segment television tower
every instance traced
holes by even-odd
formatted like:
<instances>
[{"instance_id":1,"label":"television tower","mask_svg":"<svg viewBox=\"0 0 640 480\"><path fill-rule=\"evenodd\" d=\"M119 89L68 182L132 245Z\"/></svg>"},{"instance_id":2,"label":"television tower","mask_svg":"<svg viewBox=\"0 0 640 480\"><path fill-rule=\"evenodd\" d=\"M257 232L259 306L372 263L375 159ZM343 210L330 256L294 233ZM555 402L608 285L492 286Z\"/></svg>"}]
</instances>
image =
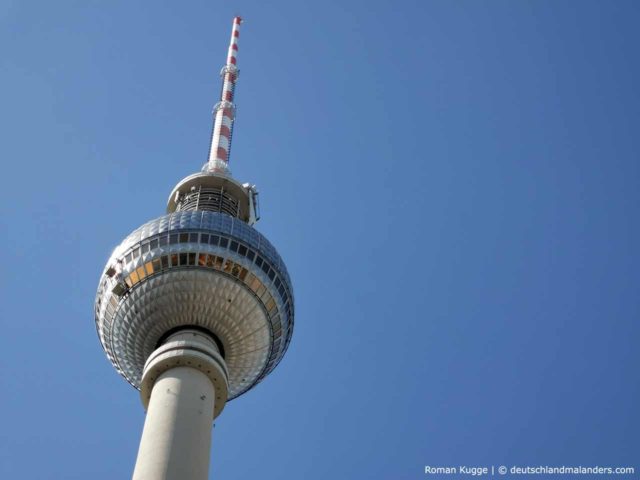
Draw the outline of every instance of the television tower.
<instances>
[{"instance_id":1,"label":"television tower","mask_svg":"<svg viewBox=\"0 0 640 480\"><path fill-rule=\"evenodd\" d=\"M95 301L96 328L104 351L116 370L138 390L147 413L133 476L134 480L191 480L208 478L212 422L222 411L226 403L251 389L273 371L285 354L293 333L294 305L292 286L285 264L271 243L252 226L259 218L256 187L247 183L241 184L232 177L228 166L235 114L234 92L239 72L236 61L241 17L235 17L227 61L221 72L223 80L221 98L213 110L214 121L208 160L200 172L190 175L179 182L168 197L167 214L146 223L131 233L112 253L101 276Z\"/></svg>"}]
</instances>

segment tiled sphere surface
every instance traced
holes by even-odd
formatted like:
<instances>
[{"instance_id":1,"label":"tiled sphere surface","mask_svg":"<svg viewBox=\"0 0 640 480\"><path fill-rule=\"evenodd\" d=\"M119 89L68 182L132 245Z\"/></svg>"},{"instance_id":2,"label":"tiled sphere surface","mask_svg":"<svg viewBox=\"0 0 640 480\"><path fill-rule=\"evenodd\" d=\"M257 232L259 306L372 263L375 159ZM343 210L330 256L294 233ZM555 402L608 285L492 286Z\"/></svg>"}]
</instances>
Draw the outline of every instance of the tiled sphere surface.
<instances>
[{"instance_id":1,"label":"tiled sphere surface","mask_svg":"<svg viewBox=\"0 0 640 480\"><path fill-rule=\"evenodd\" d=\"M106 265L99 283L95 305L96 326L104 350L116 369L135 387L139 388L144 363L166 333L182 326L199 326L215 334L221 342L229 374L229 399L235 398L250 389L272 371L282 358L290 342L293 329L293 291L285 265L278 253L263 235L242 221L224 214L205 211L186 211L169 214L148 222L129 235L114 251Z\"/></svg>"}]
</instances>

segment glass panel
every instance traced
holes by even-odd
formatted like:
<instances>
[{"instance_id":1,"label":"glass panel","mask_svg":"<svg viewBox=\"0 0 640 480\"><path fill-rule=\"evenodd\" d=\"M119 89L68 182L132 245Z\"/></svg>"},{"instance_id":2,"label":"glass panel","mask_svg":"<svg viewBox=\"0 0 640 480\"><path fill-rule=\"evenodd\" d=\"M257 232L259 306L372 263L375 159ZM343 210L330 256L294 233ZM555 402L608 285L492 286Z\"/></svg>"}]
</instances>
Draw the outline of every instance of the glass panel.
<instances>
[{"instance_id":1,"label":"glass panel","mask_svg":"<svg viewBox=\"0 0 640 480\"><path fill-rule=\"evenodd\" d=\"M263 259L259 256L258 256L255 261L256 265L260 267L263 263Z\"/></svg>"},{"instance_id":2,"label":"glass panel","mask_svg":"<svg viewBox=\"0 0 640 480\"><path fill-rule=\"evenodd\" d=\"M254 252L251 250L249 250L246 255L249 260L253 261L255 257L255 252Z\"/></svg>"},{"instance_id":3,"label":"glass panel","mask_svg":"<svg viewBox=\"0 0 640 480\"><path fill-rule=\"evenodd\" d=\"M209 243L212 245L218 245L220 237L219 237L216 235L211 235L210 238Z\"/></svg>"},{"instance_id":4,"label":"glass panel","mask_svg":"<svg viewBox=\"0 0 640 480\"><path fill-rule=\"evenodd\" d=\"M141 247L141 253L143 254L149 252L150 249L149 244L150 243L144 243Z\"/></svg>"},{"instance_id":5,"label":"glass panel","mask_svg":"<svg viewBox=\"0 0 640 480\"><path fill-rule=\"evenodd\" d=\"M178 254L173 254L170 256L171 260L171 266L173 267L178 265Z\"/></svg>"},{"instance_id":6,"label":"glass panel","mask_svg":"<svg viewBox=\"0 0 640 480\"><path fill-rule=\"evenodd\" d=\"M170 244L177 244L179 239L179 235L177 234L171 234L170 237Z\"/></svg>"},{"instance_id":7,"label":"glass panel","mask_svg":"<svg viewBox=\"0 0 640 480\"><path fill-rule=\"evenodd\" d=\"M187 253L180 253L179 257L180 261L180 265L187 265Z\"/></svg>"},{"instance_id":8,"label":"glass panel","mask_svg":"<svg viewBox=\"0 0 640 480\"><path fill-rule=\"evenodd\" d=\"M246 256L247 250L247 248L243 245L239 245L238 252L241 255Z\"/></svg>"},{"instance_id":9,"label":"glass panel","mask_svg":"<svg viewBox=\"0 0 640 480\"><path fill-rule=\"evenodd\" d=\"M200 243L209 243L209 234L204 234L203 232L200 237Z\"/></svg>"},{"instance_id":10,"label":"glass panel","mask_svg":"<svg viewBox=\"0 0 640 480\"><path fill-rule=\"evenodd\" d=\"M130 278L132 283L134 284L138 282L139 280L137 273L135 271L131 273L129 278Z\"/></svg>"},{"instance_id":11,"label":"glass panel","mask_svg":"<svg viewBox=\"0 0 640 480\"><path fill-rule=\"evenodd\" d=\"M130 287L134 286L133 285L133 282L130 276L129 276L125 279L125 283Z\"/></svg>"},{"instance_id":12,"label":"glass panel","mask_svg":"<svg viewBox=\"0 0 640 480\"><path fill-rule=\"evenodd\" d=\"M132 255L130 251L125 257L125 263L129 263L132 259Z\"/></svg>"},{"instance_id":13,"label":"glass panel","mask_svg":"<svg viewBox=\"0 0 640 480\"><path fill-rule=\"evenodd\" d=\"M198 265L201 266L206 266L207 262L207 255L202 253L200 253L198 259Z\"/></svg>"},{"instance_id":14,"label":"glass panel","mask_svg":"<svg viewBox=\"0 0 640 480\"><path fill-rule=\"evenodd\" d=\"M152 261L153 265L153 269L154 271L158 271L161 270L161 263L160 259L157 258ZM164 258L166 258L165 256Z\"/></svg>"},{"instance_id":15,"label":"glass panel","mask_svg":"<svg viewBox=\"0 0 640 480\"><path fill-rule=\"evenodd\" d=\"M231 260L227 260L224 266L224 270L226 273L230 273L232 268L234 265L234 264Z\"/></svg>"},{"instance_id":16,"label":"glass panel","mask_svg":"<svg viewBox=\"0 0 640 480\"><path fill-rule=\"evenodd\" d=\"M249 280L248 280L250 288L255 292L256 291L257 291L262 284L260 280L256 277L253 275L250 276L254 278L252 278Z\"/></svg>"},{"instance_id":17,"label":"glass panel","mask_svg":"<svg viewBox=\"0 0 640 480\"><path fill-rule=\"evenodd\" d=\"M189 236L189 241L192 243L197 243L198 241L198 233L190 233Z\"/></svg>"},{"instance_id":18,"label":"glass panel","mask_svg":"<svg viewBox=\"0 0 640 480\"><path fill-rule=\"evenodd\" d=\"M211 255L207 255L206 264L207 267L212 268L214 267L215 256Z\"/></svg>"},{"instance_id":19,"label":"glass panel","mask_svg":"<svg viewBox=\"0 0 640 480\"><path fill-rule=\"evenodd\" d=\"M189 241L189 234L187 233L181 233L179 239L180 243L188 243Z\"/></svg>"},{"instance_id":20,"label":"glass panel","mask_svg":"<svg viewBox=\"0 0 640 480\"><path fill-rule=\"evenodd\" d=\"M239 244L235 241L231 241L230 247L231 248L229 249L235 252L239 249L238 248Z\"/></svg>"},{"instance_id":21,"label":"glass panel","mask_svg":"<svg viewBox=\"0 0 640 480\"><path fill-rule=\"evenodd\" d=\"M188 256L188 264L191 265L195 265L196 263L196 254L194 253L189 253Z\"/></svg>"},{"instance_id":22,"label":"glass panel","mask_svg":"<svg viewBox=\"0 0 640 480\"><path fill-rule=\"evenodd\" d=\"M227 248L228 244L228 239L223 237L221 237L220 240L220 246L224 248Z\"/></svg>"},{"instance_id":23,"label":"glass panel","mask_svg":"<svg viewBox=\"0 0 640 480\"><path fill-rule=\"evenodd\" d=\"M140 280L144 279L146 276L145 270L143 266L141 266L136 269L136 272Z\"/></svg>"},{"instance_id":24,"label":"glass panel","mask_svg":"<svg viewBox=\"0 0 640 480\"><path fill-rule=\"evenodd\" d=\"M139 246L132 251L132 255L134 259L140 256L140 251Z\"/></svg>"},{"instance_id":25,"label":"glass panel","mask_svg":"<svg viewBox=\"0 0 640 480\"><path fill-rule=\"evenodd\" d=\"M215 258L215 262L214 267L217 269L222 269L222 267L224 259L221 257L216 256Z\"/></svg>"},{"instance_id":26,"label":"glass panel","mask_svg":"<svg viewBox=\"0 0 640 480\"><path fill-rule=\"evenodd\" d=\"M246 268L242 268L240 274L239 273L239 277L241 280L245 280L246 275L248 274L248 270Z\"/></svg>"},{"instance_id":27,"label":"glass panel","mask_svg":"<svg viewBox=\"0 0 640 480\"><path fill-rule=\"evenodd\" d=\"M265 294L261 296L263 301L265 304L272 300L274 300L268 291L264 293Z\"/></svg>"},{"instance_id":28,"label":"glass panel","mask_svg":"<svg viewBox=\"0 0 640 480\"><path fill-rule=\"evenodd\" d=\"M158 246L158 239L152 239L150 243L150 248L153 249L157 248Z\"/></svg>"},{"instance_id":29,"label":"glass panel","mask_svg":"<svg viewBox=\"0 0 640 480\"><path fill-rule=\"evenodd\" d=\"M269 270L268 275L268 277L272 280L274 279L275 275L275 274L274 270Z\"/></svg>"},{"instance_id":30,"label":"glass panel","mask_svg":"<svg viewBox=\"0 0 640 480\"><path fill-rule=\"evenodd\" d=\"M269 297L269 299L266 304L265 306L267 310L267 311L271 311L275 306L275 302L273 298L271 297Z\"/></svg>"},{"instance_id":31,"label":"glass panel","mask_svg":"<svg viewBox=\"0 0 640 480\"><path fill-rule=\"evenodd\" d=\"M151 263L153 262L147 262L144 266L147 275L154 273L154 265Z\"/></svg>"},{"instance_id":32,"label":"glass panel","mask_svg":"<svg viewBox=\"0 0 640 480\"><path fill-rule=\"evenodd\" d=\"M168 243L168 238L167 236L163 236L159 238L159 244L162 248L162 246L166 246Z\"/></svg>"},{"instance_id":33,"label":"glass panel","mask_svg":"<svg viewBox=\"0 0 640 480\"><path fill-rule=\"evenodd\" d=\"M169 260L167 256L162 256L161 258L162 268L165 269L169 268Z\"/></svg>"}]
</instances>

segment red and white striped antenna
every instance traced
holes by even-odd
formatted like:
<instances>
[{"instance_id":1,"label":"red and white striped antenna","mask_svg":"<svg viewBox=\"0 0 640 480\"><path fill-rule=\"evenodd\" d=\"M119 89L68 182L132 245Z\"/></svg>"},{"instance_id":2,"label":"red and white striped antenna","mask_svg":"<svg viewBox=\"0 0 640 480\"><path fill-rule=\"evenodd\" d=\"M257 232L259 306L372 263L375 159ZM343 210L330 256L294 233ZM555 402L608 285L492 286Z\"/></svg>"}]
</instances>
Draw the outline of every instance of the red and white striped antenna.
<instances>
[{"instance_id":1,"label":"red and white striped antenna","mask_svg":"<svg viewBox=\"0 0 640 480\"><path fill-rule=\"evenodd\" d=\"M221 71L223 82L220 101L214 107L213 111L214 119L208 162L206 166L206 170L214 173L229 174L228 164L230 155L234 120L235 118L234 91L239 72L237 65L238 42L240 25L242 21L241 17L237 16L233 20L233 24L226 64Z\"/></svg>"}]
</instances>

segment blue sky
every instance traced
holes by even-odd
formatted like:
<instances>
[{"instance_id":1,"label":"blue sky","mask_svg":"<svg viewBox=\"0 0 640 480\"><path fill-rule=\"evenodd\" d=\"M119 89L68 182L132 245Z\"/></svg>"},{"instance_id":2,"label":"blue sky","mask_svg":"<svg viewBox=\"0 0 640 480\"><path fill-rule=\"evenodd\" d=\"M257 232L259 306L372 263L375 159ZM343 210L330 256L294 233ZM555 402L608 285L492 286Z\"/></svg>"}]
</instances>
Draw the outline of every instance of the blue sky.
<instances>
[{"instance_id":1,"label":"blue sky","mask_svg":"<svg viewBox=\"0 0 640 480\"><path fill-rule=\"evenodd\" d=\"M296 326L290 350L276 371L250 393L228 404L214 428L211 478L423 479L425 465L602 465L640 467L639 286L640 76L638 61L640 6L634 1L443 1L192 2L0 2L0 119L4 201L0 205L4 273L1 277L3 427L0 431L0 473L3 478L114 479L130 476L144 419L137 393L114 371L102 353L95 331L92 306L99 275L111 250L134 228L162 214L172 186L206 161L211 120L233 15L245 16L238 60L242 72L236 92L238 110L231 167L237 179L259 185L263 218L256 227L275 244L288 265L296 295Z\"/></svg>"}]
</instances>

